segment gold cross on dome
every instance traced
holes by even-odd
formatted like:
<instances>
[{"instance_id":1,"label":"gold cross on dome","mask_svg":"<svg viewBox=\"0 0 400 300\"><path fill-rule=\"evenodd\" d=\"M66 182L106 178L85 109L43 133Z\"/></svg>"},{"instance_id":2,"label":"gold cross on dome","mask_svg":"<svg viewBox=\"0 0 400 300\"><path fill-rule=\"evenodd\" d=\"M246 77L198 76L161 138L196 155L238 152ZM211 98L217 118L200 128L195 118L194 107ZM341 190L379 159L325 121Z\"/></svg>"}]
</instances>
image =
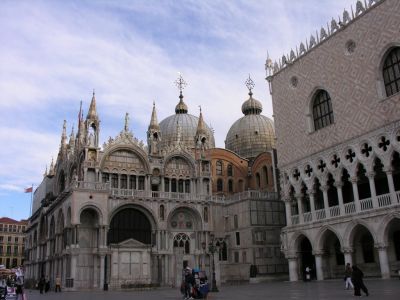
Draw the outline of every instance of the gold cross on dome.
<instances>
[{"instance_id":1,"label":"gold cross on dome","mask_svg":"<svg viewBox=\"0 0 400 300\"><path fill-rule=\"evenodd\" d=\"M252 90L255 86L255 85L249 74L249 76L247 80L245 82L246 87L249 89L249 92L253 91Z\"/></svg>"},{"instance_id":2,"label":"gold cross on dome","mask_svg":"<svg viewBox=\"0 0 400 300\"><path fill-rule=\"evenodd\" d=\"M183 78L181 74L182 73L178 73L179 75L178 79L175 82L175 84L178 88L181 93L183 90L187 85L186 81Z\"/></svg>"}]
</instances>

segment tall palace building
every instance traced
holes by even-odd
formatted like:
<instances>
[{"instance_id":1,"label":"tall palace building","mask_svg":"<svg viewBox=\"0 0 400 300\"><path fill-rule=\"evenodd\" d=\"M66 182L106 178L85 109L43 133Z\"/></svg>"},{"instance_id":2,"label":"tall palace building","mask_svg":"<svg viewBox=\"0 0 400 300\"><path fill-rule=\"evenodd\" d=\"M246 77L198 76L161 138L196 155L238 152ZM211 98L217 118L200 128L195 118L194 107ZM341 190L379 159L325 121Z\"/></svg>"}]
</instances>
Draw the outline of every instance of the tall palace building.
<instances>
[{"instance_id":1,"label":"tall palace building","mask_svg":"<svg viewBox=\"0 0 400 300\"><path fill-rule=\"evenodd\" d=\"M318 280L343 276L344 263L357 264L367 276L378 276L388 278L400 269L400 61L400 1L394 0L356 1L354 9L344 11L340 18L330 20L327 27L323 27L276 63L267 60L267 80L272 94L277 138L278 167L281 175L280 181L282 199L285 203L287 223L282 232L282 248L289 265L290 280L295 281L300 279L307 265L313 269Z\"/></svg>"},{"instance_id":2,"label":"tall palace building","mask_svg":"<svg viewBox=\"0 0 400 300\"><path fill-rule=\"evenodd\" d=\"M185 83L181 77L177 81L180 93L174 114L158 122L155 105L149 119L147 145L135 138L129 126L128 113L121 132L100 146L100 118L96 107L101 104L93 94L86 118L80 114L76 134L72 131L68 139L64 121L58 157L34 194L33 213L29 220L26 239L27 255L25 266L26 280L36 280L44 274L52 279L61 276L63 285L70 289L102 289L105 283L113 289L154 284L169 286L180 286L183 267L187 265L206 270L210 281L214 257L217 282L248 281L251 269L254 276L277 277L288 273L287 261L281 252L280 234L285 222L284 203L278 199L274 126L270 119L261 115L262 105L252 94L253 82L248 78L249 98L241 105L244 116L233 124L226 137L226 149L215 148L213 132L204 120L201 110L199 117L189 114L182 91Z\"/></svg>"}]
</instances>

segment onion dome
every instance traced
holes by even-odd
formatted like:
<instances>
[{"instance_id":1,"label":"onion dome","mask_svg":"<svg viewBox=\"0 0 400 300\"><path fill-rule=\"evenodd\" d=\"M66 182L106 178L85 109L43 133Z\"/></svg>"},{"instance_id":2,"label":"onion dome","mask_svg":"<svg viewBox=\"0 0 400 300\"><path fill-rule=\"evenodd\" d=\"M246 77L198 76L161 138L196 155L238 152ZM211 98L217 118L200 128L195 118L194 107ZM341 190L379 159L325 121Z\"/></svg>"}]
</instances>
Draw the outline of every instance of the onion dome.
<instances>
[{"instance_id":1,"label":"onion dome","mask_svg":"<svg viewBox=\"0 0 400 300\"><path fill-rule=\"evenodd\" d=\"M161 121L159 125L162 136L163 137L160 143L160 149L165 149L166 147L180 145L191 149L196 147L195 139L199 123L199 118L188 113L188 107L183 101L184 97L182 91L186 84L181 75L176 82L176 84L180 90L179 101L175 108L175 114L168 117ZM209 147L211 148L215 147L215 142L213 132L207 124L201 119L201 126L208 137L209 135Z\"/></svg>"},{"instance_id":2,"label":"onion dome","mask_svg":"<svg viewBox=\"0 0 400 300\"><path fill-rule=\"evenodd\" d=\"M254 84L249 75L248 81L247 79L246 84L249 90L249 99L244 102L242 106L243 117L236 121L229 130L225 142L226 149L230 150L245 158L249 159L254 158L261 153L275 148L275 134L273 121L268 117L261 115L262 109L262 103L254 98L253 97L252 89L254 88Z\"/></svg>"}]
</instances>

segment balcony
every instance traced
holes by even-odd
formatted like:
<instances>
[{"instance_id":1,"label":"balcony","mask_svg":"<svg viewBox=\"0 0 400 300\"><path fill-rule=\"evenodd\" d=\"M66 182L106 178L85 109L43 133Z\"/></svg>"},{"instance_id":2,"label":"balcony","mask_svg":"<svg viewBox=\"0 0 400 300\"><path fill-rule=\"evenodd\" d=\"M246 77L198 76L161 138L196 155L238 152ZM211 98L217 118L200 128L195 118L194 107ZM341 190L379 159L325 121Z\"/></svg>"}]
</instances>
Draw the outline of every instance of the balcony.
<instances>
[{"instance_id":1,"label":"balcony","mask_svg":"<svg viewBox=\"0 0 400 300\"><path fill-rule=\"evenodd\" d=\"M158 191L153 191L129 189L111 188L109 183L85 182L79 181L81 182L74 182L72 186L74 190L108 192L113 197L130 199L134 198L147 199L158 199L201 202L204 201L208 201L221 203L252 199L258 199L279 200L278 193L272 192L266 192L250 190L225 197L226 196L210 195L206 195L187 193L168 192Z\"/></svg>"},{"instance_id":2,"label":"balcony","mask_svg":"<svg viewBox=\"0 0 400 300\"><path fill-rule=\"evenodd\" d=\"M355 202L350 202L343 205L343 214L339 205L329 207L327 210L323 209L319 209L314 211L314 215L312 212L306 212L302 214L303 223L310 223L323 220L344 216L350 216L358 214L366 211L373 210L379 210L380 208L391 207L400 207L400 191L396 191L395 198L390 193L376 196L376 207L374 207L374 202L372 198L368 198L359 200L359 209ZM301 224L300 219L300 215L291 215L291 224L296 225Z\"/></svg>"}]
</instances>

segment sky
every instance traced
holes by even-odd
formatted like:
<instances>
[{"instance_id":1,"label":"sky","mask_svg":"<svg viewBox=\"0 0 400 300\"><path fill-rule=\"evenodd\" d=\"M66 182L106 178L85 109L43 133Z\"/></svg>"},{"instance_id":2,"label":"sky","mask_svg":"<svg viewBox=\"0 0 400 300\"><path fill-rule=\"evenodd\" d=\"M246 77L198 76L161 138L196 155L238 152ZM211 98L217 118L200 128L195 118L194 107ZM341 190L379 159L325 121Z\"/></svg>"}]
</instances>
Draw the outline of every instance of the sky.
<instances>
[{"instance_id":1,"label":"sky","mask_svg":"<svg viewBox=\"0 0 400 300\"><path fill-rule=\"evenodd\" d=\"M67 135L76 125L81 100L85 117L95 89L98 114L101 120L100 135L101 146L110 136L114 137L123 129L125 113L130 114L130 128L138 139L145 141L146 132L150 119L153 101L155 102L159 121L173 114L180 94L174 83L180 72L188 85L183 92L190 114L198 116L200 104L206 122L215 130L216 147L223 147L226 135L231 125L242 116L241 105L248 97L245 82L249 74L255 83L254 97L262 102L264 115L272 118L273 114L264 65L268 53L273 60L277 60L303 42L328 22L342 14L344 8L350 10L351 5L355 6L355 0L201 0L137 0L123 1L115 0L29 1L1 0L0 8L0 217L6 216L19 220L30 216L31 195L23 190L31 186L37 187L42 180L45 169L57 155L60 143L63 120L67 121Z\"/></svg>"}]
</instances>

